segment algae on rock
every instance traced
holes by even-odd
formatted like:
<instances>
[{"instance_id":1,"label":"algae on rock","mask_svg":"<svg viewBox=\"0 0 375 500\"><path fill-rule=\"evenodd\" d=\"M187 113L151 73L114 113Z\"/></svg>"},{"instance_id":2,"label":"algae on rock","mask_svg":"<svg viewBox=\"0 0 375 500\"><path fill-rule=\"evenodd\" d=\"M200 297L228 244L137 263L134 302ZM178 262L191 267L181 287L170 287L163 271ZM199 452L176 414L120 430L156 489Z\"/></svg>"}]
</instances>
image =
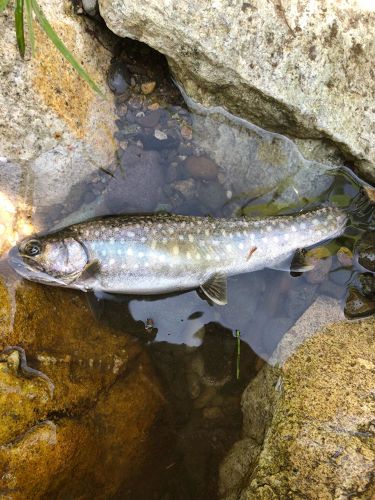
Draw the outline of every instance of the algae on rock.
<instances>
[{"instance_id":1,"label":"algae on rock","mask_svg":"<svg viewBox=\"0 0 375 500\"><path fill-rule=\"evenodd\" d=\"M333 324L304 343L286 362L282 369L282 375L276 385L274 368L266 367L249 386L243 397L244 427L244 442L234 447L221 468L221 492L223 498L259 499L300 498L308 499L323 498L344 498L348 496L370 499L375 495L375 429L374 425L375 405L374 393L375 381L375 352L374 345L375 317L358 322L344 322ZM251 459L245 458L246 468L236 470L236 464L243 462L249 448L246 442L250 442ZM269 424L264 439L260 439L264 430L265 422ZM271 401L261 401L267 394ZM233 481L233 473L238 480Z\"/></svg>"},{"instance_id":2,"label":"algae on rock","mask_svg":"<svg viewBox=\"0 0 375 500\"><path fill-rule=\"evenodd\" d=\"M73 291L50 288L27 282L16 287L13 307L3 283L0 287L2 336L0 348L10 345L24 347L30 365L46 374L55 385L53 398L44 379L37 377L27 378L19 369L16 356L9 353L0 357L0 470L7 470L0 480L0 490L13 491L12 498L66 497L88 497L100 491L104 498L113 495L124 482L132 483L140 472L154 443L150 429L165 407L164 398L148 357L131 336L98 324L88 307L83 296Z\"/></svg>"}]
</instances>

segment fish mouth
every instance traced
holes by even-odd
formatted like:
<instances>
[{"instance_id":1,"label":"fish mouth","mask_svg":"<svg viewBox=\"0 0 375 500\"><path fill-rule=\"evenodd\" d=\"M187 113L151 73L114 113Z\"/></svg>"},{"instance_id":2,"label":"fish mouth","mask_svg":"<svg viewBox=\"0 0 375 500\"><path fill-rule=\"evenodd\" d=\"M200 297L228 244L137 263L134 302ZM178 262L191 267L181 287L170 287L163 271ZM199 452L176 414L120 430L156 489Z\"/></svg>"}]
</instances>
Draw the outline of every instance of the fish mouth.
<instances>
[{"instance_id":1,"label":"fish mouth","mask_svg":"<svg viewBox=\"0 0 375 500\"><path fill-rule=\"evenodd\" d=\"M21 276L26 279L40 283L59 286L66 284L46 273L41 266L39 266L32 258L28 258L21 255L17 246L15 246L9 251L8 256L8 261L10 265L15 272Z\"/></svg>"}]
</instances>

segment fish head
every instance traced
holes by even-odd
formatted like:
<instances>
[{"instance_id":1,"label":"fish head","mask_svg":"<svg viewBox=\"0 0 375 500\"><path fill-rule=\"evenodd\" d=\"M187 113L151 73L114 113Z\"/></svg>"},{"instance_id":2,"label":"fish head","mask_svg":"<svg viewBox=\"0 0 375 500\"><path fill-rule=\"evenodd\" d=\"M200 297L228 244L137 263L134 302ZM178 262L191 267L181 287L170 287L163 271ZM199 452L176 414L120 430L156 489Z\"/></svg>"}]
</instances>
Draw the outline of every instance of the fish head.
<instances>
[{"instance_id":1,"label":"fish head","mask_svg":"<svg viewBox=\"0 0 375 500\"><path fill-rule=\"evenodd\" d=\"M58 286L64 286L83 271L88 261L87 251L83 245L71 235L60 232L52 235L40 236L31 236L23 240L11 249L8 255L9 261L14 270L23 277L32 281Z\"/></svg>"}]
</instances>

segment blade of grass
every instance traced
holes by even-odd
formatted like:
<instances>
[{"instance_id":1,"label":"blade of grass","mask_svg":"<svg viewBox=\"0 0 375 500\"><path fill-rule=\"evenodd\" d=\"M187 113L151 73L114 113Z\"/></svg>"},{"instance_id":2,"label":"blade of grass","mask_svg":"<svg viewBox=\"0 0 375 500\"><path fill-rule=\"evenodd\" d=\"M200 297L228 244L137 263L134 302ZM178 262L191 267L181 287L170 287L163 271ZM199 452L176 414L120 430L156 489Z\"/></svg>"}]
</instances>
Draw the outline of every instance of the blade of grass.
<instances>
[{"instance_id":1,"label":"blade of grass","mask_svg":"<svg viewBox=\"0 0 375 500\"><path fill-rule=\"evenodd\" d=\"M235 335L236 333L237 343L237 350L236 369L236 377L238 381L240 377L240 335L241 335L239 330L236 330Z\"/></svg>"},{"instance_id":2,"label":"blade of grass","mask_svg":"<svg viewBox=\"0 0 375 500\"><path fill-rule=\"evenodd\" d=\"M103 93L96 83L95 83L84 69L78 62L64 44L61 40L48 21L44 15L36 0L31 0L32 8L39 22L41 27L56 47L60 52L79 74L90 86L93 90L104 97Z\"/></svg>"},{"instance_id":3,"label":"blade of grass","mask_svg":"<svg viewBox=\"0 0 375 500\"><path fill-rule=\"evenodd\" d=\"M0 12L1 12L6 9L7 6L9 2L9 0L0 0Z\"/></svg>"},{"instance_id":4,"label":"blade of grass","mask_svg":"<svg viewBox=\"0 0 375 500\"><path fill-rule=\"evenodd\" d=\"M25 50L24 27L23 12L24 4L24 0L16 0L15 11L15 20L16 38L19 51L22 58L24 58Z\"/></svg>"},{"instance_id":5,"label":"blade of grass","mask_svg":"<svg viewBox=\"0 0 375 500\"><path fill-rule=\"evenodd\" d=\"M25 0L28 30L28 34L32 56L34 56L35 50L35 36L33 22L33 14L31 0Z\"/></svg>"}]
</instances>

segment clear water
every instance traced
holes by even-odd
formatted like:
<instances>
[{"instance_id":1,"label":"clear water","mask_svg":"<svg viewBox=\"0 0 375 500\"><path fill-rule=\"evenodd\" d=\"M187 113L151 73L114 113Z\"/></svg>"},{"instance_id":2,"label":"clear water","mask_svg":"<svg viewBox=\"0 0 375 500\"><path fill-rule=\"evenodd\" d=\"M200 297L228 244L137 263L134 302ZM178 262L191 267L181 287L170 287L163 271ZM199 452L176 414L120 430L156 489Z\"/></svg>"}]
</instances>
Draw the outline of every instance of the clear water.
<instances>
[{"instance_id":1,"label":"clear water","mask_svg":"<svg viewBox=\"0 0 375 500\"><path fill-rule=\"evenodd\" d=\"M265 362L278 363L285 359L285 351L276 351L284 336L315 302L319 306L307 317L311 334L326 322L344 318L345 301L350 287L361 289L360 276L367 272L373 288L373 273L359 265L355 257L347 266L336 254L343 246L355 255L360 241L373 230L373 212L369 211L336 240L323 243L330 256L317 266L321 270L294 277L288 272L268 270L232 277L228 281L229 304L223 307L211 305L194 291L181 294L152 297L130 296L107 297L102 300L91 299L91 307L98 323L131 334L149 354L168 401L169 411L154 426L153 433L158 436L154 452L141 471L149 479L130 488L126 476L116 498L194 499L216 497L218 467L229 448L241 435L240 399L243 390ZM359 183L326 165L304 159L291 141L281 135L269 133L238 119L219 109L206 110L193 102L186 103L170 78L162 58L128 41L114 62L114 68L126 66L131 83L125 94L116 95L118 155L116 163L107 166L84 186L85 196L78 199L73 192L63 208L59 207L47 214L39 214L36 206L35 216L47 229L83 220L88 217L114 213L168 211L183 214L223 217L235 215L264 215L295 212L327 202L348 206L360 190ZM192 175L185 162L192 156L208 158L214 162L216 170L201 177ZM141 82L157 81L156 91L146 97L141 91ZM18 280L3 266L6 279ZM30 361L37 368L43 370L43 366L36 360Z\"/></svg>"}]
</instances>

